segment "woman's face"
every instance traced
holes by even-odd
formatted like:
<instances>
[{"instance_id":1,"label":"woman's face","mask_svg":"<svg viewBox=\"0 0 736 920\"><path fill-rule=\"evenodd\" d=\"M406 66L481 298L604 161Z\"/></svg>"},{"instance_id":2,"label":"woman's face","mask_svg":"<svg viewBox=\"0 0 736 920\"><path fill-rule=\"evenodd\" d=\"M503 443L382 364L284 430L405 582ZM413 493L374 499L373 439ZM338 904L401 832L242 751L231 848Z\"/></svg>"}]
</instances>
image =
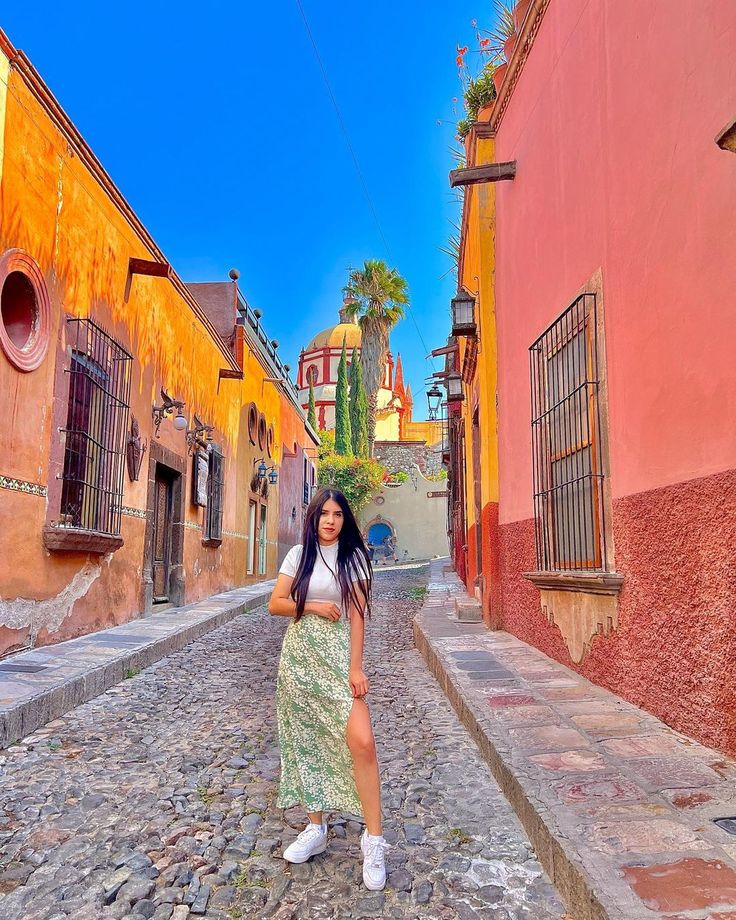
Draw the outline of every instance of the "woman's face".
<instances>
[{"instance_id":1,"label":"woman's face","mask_svg":"<svg viewBox=\"0 0 736 920\"><path fill-rule=\"evenodd\" d=\"M335 542L338 538L344 522L343 513L338 503L332 499L328 499L323 505L318 524L318 538L321 544L330 544Z\"/></svg>"}]
</instances>

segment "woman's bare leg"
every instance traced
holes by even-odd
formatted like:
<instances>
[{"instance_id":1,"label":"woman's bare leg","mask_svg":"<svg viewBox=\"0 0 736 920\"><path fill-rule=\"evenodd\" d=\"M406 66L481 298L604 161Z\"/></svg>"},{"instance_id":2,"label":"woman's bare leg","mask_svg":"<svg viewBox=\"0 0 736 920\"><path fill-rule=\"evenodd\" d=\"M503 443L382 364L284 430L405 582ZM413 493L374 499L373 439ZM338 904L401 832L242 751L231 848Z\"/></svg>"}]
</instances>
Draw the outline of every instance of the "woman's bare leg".
<instances>
[{"instance_id":1,"label":"woman's bare leg","mask_svg":"<svg viewBox=\"0 0 736 920\"><path fill-rule=\"evenodd\" d=\"M355 783L362 806L367 830L370 835L382 835L381 795L379 770L374 737L371 725L369 709L365 701L361 699L355 699L347 724L346 739L353 759Z\"/></svg>"}]
</instances>

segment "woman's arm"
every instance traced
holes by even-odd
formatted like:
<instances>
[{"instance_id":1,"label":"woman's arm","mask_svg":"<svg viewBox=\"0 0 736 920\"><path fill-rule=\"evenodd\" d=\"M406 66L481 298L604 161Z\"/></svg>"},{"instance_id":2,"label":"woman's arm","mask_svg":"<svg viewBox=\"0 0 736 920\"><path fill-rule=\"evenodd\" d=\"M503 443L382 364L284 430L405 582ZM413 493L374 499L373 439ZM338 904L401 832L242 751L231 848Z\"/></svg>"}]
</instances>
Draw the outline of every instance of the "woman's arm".
<instances>
[{"instance_id":1,"label":"woman's arm","mask_svg":"<svg viewBox=\"0 0 736 920\"><path fill-rule=\"evenodd\" d=\"M269 613L273 615L279 615L293 617L296 613L296 603L290 598L290 594L293 581L293 577L283 574L278 574L276 582L268 606Z\"/></svg>"},{"instance_id":2,"label":"woman's arm","mask_svg":"<svg viewBox=\"0 0 736 920\"><path fill-rule=\"evenodd\" d=\"M355 698L362 697L368 692L369 682L363 670L363 660L365 625L363 613L356 605L352 603L350 617L351 639L351 651L349 681ZM367 587L366 582L361 583L364 592Z\"/></svg>"},{"instance_id":3,"label":"woman's arm","mask_svg":"<svg viewBox=\"0 0 736 920\"><path fill-rule=\"evenodd\" d=\"M296 616L296 603L290 596L291 589L293 581L293 577L283 574L279 574L268 605L268 609L270 614L292 617ZM312 601L305 604L304 613L313 613L333 621L340 618L340 611L336 604L324 602Z\"/></svg>"}]
</instances>

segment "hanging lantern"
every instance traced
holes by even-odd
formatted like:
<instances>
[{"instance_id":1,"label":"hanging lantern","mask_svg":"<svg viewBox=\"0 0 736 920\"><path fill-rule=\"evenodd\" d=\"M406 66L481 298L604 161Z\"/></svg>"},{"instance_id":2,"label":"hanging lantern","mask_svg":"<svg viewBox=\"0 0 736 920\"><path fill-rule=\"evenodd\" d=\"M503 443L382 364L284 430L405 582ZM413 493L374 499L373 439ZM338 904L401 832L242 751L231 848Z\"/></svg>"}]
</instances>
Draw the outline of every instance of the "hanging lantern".
<instances>
[{"instance_id":1,"label":"hanging lantern","mask_svg":"<svg viewBox=\"0 0 736 920\"><path fill-rule=\"evenodd\" d=\"M427 391L428 411L429 420L432 421L437 420L442 399L442 393L436 383Z\"/></svg>"},{"instance_id":2,"label":"hanging lantern","mask_svg":"<svg viewBox=\"0 0 736 920\"><path fill-rule=\"evenodd\" d=\"M448 376L446 381L447 391L447 398L448 402L458 402L464 400L463 383L460 374L456 373L453 373Z\"/></svg>"},{"instance_id":3,"label":"hanging lantern","mask_svg":"<svg viewBox=\"0 0 736 920\"><path fill-rule=\"evenodd\" d=\"M452 326L452 335L457 336L476 336L475 305L476 301L475 297L464 288L461 287L451 302Z\"/></svg>"}]
</instances>

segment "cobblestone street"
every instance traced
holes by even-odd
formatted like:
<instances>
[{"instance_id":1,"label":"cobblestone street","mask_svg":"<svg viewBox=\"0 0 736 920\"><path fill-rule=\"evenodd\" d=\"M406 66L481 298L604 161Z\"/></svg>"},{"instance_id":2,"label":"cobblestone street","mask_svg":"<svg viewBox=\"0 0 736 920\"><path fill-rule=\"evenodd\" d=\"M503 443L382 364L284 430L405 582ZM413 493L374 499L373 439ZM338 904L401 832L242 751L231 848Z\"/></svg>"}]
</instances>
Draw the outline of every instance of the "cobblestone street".
<instances>
[{"instance_id":1,"label":"cobblestone street","mask_svg":"<svg viewBox=\"0 0 736 920\"><path fill-rule=\"evenodd\" d=\"M279 763L274 710L275 672L286 618L270 617L263 607L216 630L0 753L0 917L4 920L95 920L110 917L118 920L261 917L290 918L466 918L559 920L565 910L543 873L520 826L459 721L413 646L411 621L421 602L429 571L425 566L377 573L374 616L367 629L366 670L372 681L371 704L382 770L389 878L385 892L369 893L362 885L358 822L345 815L330 815L330 845L325 853L302 865L288 866L279 855L305 824L301 808L283 812L274 806Z\"/></svg>"}]
</instances>

